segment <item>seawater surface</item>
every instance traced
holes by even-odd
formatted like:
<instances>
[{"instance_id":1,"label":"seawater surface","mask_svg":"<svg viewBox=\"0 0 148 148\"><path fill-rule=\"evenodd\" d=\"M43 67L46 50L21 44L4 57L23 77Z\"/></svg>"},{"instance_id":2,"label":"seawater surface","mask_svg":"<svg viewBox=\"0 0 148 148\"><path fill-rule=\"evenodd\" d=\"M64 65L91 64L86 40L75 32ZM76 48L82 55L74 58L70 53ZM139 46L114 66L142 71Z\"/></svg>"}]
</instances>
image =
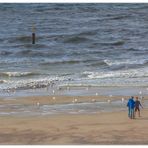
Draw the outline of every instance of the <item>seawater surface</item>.
<instances>
[{"instance_id":1,"label":"seawater surface","mask_svg":"<svg viewBox=\"0 0 148 148\"><path fill-rule=\"evenodd\" d=\"M0 3L0 92L2 93L9 90L22 91L36 88L69 86L70 87L90 86L107 87L148 87L148 4L65 4L7 4ZM36 44L32 46L31 41L32 26L35 26L36 38Z\"/></svg>"}]
</instances>

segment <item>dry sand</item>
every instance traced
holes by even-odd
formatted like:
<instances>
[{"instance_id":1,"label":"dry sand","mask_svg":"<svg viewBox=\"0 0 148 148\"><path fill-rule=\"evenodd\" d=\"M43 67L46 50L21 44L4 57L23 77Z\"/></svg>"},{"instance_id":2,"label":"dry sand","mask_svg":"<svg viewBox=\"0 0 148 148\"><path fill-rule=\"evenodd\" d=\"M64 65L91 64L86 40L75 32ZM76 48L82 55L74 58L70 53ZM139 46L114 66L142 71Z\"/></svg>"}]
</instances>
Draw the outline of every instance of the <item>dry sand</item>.
<instances>
[{"instance_id":1,"label":"dry sand","mask_svg":"<svg viewBox=\"0 0 148 148\"><path fill-rule=\"evenodd\" d=\"M90 115L83 114L79 115L69 115L65 114L60 115L40 116L17 117L9 116L0 117L0 144L30 144L28 145L37 144L45 145L48 144L68 144L72 145L103 144L148 144L148 109L142 109L142 117L132 120L127 117L127 112L123 111L122 112L98 113ZM47 103L50 97L32 97L30 98L22 98L14 100L7 100L3 99L0 103L30 103L34 103L39 100L42 104ZM64 102L68 102L71 97L63 97L65 98ZM81 97L82 101L86 100L91 97ZM98 96L94 96L95 98L99 98ZM36 98L36 100L32 100ZM103 98L106 99L106 97Z\"/></svg>"}]
</instances>

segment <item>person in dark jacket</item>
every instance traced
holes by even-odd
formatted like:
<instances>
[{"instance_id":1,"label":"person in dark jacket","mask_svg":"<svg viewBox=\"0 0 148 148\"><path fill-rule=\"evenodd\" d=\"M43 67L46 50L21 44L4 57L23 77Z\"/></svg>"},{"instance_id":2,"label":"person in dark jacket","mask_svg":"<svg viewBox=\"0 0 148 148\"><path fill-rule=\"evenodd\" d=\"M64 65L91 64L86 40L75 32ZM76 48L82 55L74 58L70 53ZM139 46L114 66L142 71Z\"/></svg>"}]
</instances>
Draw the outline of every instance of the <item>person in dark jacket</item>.
<instances>
[{"instance_id":1,"label":"person in dark jacket","mask_svg":"<svg viewBox=\"0 0 148 148\"><path fill-rule=\"evenodd\" d=\"M134 97L132 95L131 97L128 101L127 105L128 109L128 114L129 118L134 119L135 118L134 113L135 104Z\"/></svg>"},{"instance_id":2,"label":"person in dark jacket","mask_svg":"<svg viewBox=\"0 0 148 148\"><path fill-rule=\"evenodd\" d=\"M137 111L138 111L138 114L140 118L140 105L143 109L143 107L140 102L138 98L139 97L136 97L135 106L135 116Z\"/></svg>"}]
</instances>

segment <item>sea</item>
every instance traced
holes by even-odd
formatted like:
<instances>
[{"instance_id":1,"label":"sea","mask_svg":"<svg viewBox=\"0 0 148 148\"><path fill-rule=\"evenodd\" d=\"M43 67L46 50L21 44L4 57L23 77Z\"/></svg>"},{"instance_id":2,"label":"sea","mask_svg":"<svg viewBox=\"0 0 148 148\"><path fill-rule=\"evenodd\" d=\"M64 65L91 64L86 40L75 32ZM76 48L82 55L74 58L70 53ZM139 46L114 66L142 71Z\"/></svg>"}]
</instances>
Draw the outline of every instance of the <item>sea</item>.
<instances>
[{"instance_id":1,"label":"sea","mask_svg":"<svg viewBox=\"0 0 148 148\"><path fill-rule=\"evenodd\" d=\"M20 3L0 3L0 96L13 95L52 95L56 93L59 94L75 95L94 94L98 89L98 93L103 93L106 95L113 92L117 95L128 95L133 94L142 90L145 94L148 94L148 15L148 4L136 4L98 3ZM34 29L36 36L36 43L32 45L32 32ZM88 89L96 91L88 91ZM84 91L79 91L80 88Z\"/></svg>"}]
</instances>

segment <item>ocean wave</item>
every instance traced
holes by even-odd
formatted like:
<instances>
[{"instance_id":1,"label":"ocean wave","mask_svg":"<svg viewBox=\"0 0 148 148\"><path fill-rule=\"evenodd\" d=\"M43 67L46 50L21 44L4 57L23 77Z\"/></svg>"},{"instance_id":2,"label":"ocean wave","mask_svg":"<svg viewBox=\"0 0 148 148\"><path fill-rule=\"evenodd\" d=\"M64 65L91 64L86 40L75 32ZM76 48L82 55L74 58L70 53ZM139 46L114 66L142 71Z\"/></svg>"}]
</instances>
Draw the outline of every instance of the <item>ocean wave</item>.
<instances>
[{"instance_id":1,"label":"ocean wave","mask_svg":"<svg viewBox=\"0 0 148 148\"><path fill-rule=\"evenodd\" d=\"M98 44L105 45L106 46L107 45L120 46L126 43L124 42L126 41L121 40L120 41L110 42L105 42L107 43L103 42Z\"/></svg>"},{"instance_id":2,"label":"ocean wave","mask_svg":"<svg viewBox=\"0 0 148 148\"><path fill-rule=\"evenodd\" d=\"M0 51L0 55L2 55L3 56L12 54L12 52L8 51Z\"/></svg>"},{"instance_id":3,"label":"ocean wave","mask_svg":"<svg viewBox=\"0 0 148 148\"><path fill-rule=\"evenodd\" d=\"M33 45L29 43L31 43L32 43L32 36L31 35L27 36L25 35L23 36L19 36L9 37L1 39L4 43L5 42L7 41L9 43L17 43L22 44L20 43L27 44L28 42L28 44ZM37 42L40 40L45 38L45 36L40 36L38 35L36 39L36 43ZM36 44L35 45L36 47Z\"/></svg>"},{"instance_id":4,"label":"ocean wave","mask_svg":"<svg viewBox=\"0 0 148 148\"><path fill-rule=\"evenodd\" d=\"M36 49L48 49L49 47L49 46L44 44L40 44L36 43L37 44L32 45L34 44L20 44L12 46L12 47L19 48L23 48L21 47L25 48Z\"/></svg>"},{"instance_id":5,"label":"ocean wave","mask_svg":"<svg viewBox=\"0 0 148 148\"><path fill-rule=\"evenodd\" d=\"M98 29L94 30L84 31L78 34L78 36L89 36L96 35L98 33Z\"/></svg>"},{"instance_id":6,"label":"ocean wave","mask_svg":"<svg viewBox=\"0 0 148 148\"><path fill-rule=\"evenodd\" d=\"M31 36L21 36L19 37L15 37L7 38L8 42L11 43L21 42L26 43L31 42ZM5 38L5 40L6 40L6 39Z\"/></svg>"},{"instance_id":7,"label":"ocean wave","mask_svg":"<svg viewBox=\"0 0 148 148\"><path fill-rule=\"evenodd\" d=\"M59 76L48 76L50 77L40 78L29 79L15 80L16 81L11 80L7 81L7 85L3 86L0 87L0 90L9 90L13 89L18 90L25 90L30 89L43 88L47 87L51 85L52 86L58 82L65 81L69 81L70 79L69 77L65 76L57 77Z\"/></svg>"},{"instance_id":8,"label":"ocean wave","mask_svg":"<svg viewBox=\"0 0 148 148\"><path fill-rule=\"evenodd\" d=\"M23 50L16 53L16 55L23 56L48 56L48 53L42 51L41 53L41 51L26 49L28 50Z\"/></svg>"},{"instance_id":9,"label":"ocean wave","mask_svg":"<svg viewBox=\"0 0 148 148\"><path fill-rule=\"evenodd\" d=\"M42 65L55 64L77 64L83 62L83 63L92 61L94 60L88 60L78 59L72 60L74 59L62 59L60 60L56 59L54 60L45 60L41 63L39 64Z\"/></svg>"},{"instance_id":10,"label":"ocean wave","mask_svg":"<svg viewBox=\"0 0 148 148\"><path fill-rule=\"evenodd\" d=\"M135 70L131 69L133 70L124 70L118 71L102 72L87 72L89 71L84 72L85 76L87 76L87 78L92 79L97 79L112 78L137 78L148 77L148 72L147 70L139 69L133 69Z\"/></svg>"},{"instance_id":11,"label":"ocean wave","mask_svg":"<svg viewBox=\"0 0 148 148\"><path fill-rule=\"evenodd\" d=\"M82 37L76 36L74 37L70 37L64 40L64 43L72 43L76 44L86 42L91 40L85 37Z\"/></svg>"},{"instance_id":12,"label":"ocean wave","mask_svg":"<svg viewBox=\"0 0 148 148\"><path fill-rule=\"evenodd\" d=\"M97 67L100 66L108 66L108 64L106 62L102 61L96 61L98 62L94 62L88 65L91 66Z\"/></svg>"},{"instance_id":13,"label":"ocean wave","mask_svg":"<svg viewBox=\"0 0 148 148\"><path fill-rule=\"evenodd\" d=\"M40 65L44 65L55 64L76 64L81 62L83 61L73 60L66 61L62 60L64 61L52 61L48 62L40 63Z\"/></svg>"},{"instance_id":14,"label":"ocean wave","mask_svg":"<svg viewBox=\"0 0 148 148\"><path fill-rule=\"evenodd\" d=\"M131 17L128 15L118 15L120 16L111 17L108 19L114 20L118 20L125 19Z\"/></svg>"},{"instance_id":15,"label":"ocean wave","mask_svg":"<svg viewBox=\"0 0 148 148\"><path fill-rule=\"evenodd\" d=\"M122 65L143 65L148 63L148 60L146 59L142 59L138 60L140 59L134 60L130 59L120 60L111 60L105 59L104 62L109 66Z\"/></svg>"},{"instance_id":16,"label":"ocean wave","mask_svg":"<svg viewBox=\"0 0 148 148\"><path fill-rule=\"evenodd\" d=\"M4 80L0 80L0 84L6 83L8 81Z\"/></svg>"},{"instance_id":17,"label":"ocean wave","mask_svg":"<svg viewBox=\"0 0 148 148\"><path fill-rule=\"evenodd\" d=\"M0 76L4 76L13 77L18 77L29 76L36 75L38 73L30 72L0 72Z\"/></svg>"}]
</instances>

